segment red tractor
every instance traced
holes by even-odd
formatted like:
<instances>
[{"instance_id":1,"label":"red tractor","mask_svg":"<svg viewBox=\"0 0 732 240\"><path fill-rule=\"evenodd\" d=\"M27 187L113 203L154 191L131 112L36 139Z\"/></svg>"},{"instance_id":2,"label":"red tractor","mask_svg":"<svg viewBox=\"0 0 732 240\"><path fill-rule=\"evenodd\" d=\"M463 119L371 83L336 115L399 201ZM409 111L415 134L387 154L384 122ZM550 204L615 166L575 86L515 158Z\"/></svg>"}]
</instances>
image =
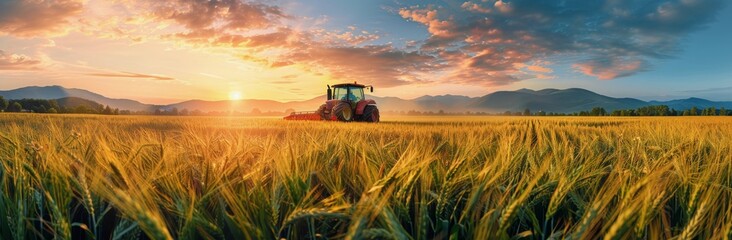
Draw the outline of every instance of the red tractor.
<instances>
[{"instance_id":1,"label":"red tractor","mask_svg":"<svg viewBox=\"0 0 732 240\"><path fill-rule=\"evenodd\" d=\"M349 83L337 84L332 86L328 86L327 93L327 100L324 104L320 106L316 112L294 112L283 118L287 120L327 120L348 122L352 121L373 122L379 122L380 118L379 111L374 100L365 98L364 93L364 88L369 88L372 93L374 87L355 83Z\"/></svg>"}]
</instances>

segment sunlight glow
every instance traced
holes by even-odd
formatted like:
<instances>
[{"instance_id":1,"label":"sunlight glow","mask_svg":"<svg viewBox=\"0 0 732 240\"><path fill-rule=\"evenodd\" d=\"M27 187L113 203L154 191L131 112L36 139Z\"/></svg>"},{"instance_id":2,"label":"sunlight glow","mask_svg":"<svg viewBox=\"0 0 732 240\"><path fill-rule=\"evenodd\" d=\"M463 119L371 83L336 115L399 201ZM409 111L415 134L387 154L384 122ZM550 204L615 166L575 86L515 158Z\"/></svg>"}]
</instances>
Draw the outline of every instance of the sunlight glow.
<instances>
[{"instance_id":1,"label":"sunlight glow","mask_svg":"<svg viewBox=\"0 0 732 240\"><path fill-rule=\"evenodd\" d=\"M229 100L235 100L233 101L240 100L242 99L242 95L241 92L237 91L233 91L229 93Z\"/></svg>"}]
</instances>

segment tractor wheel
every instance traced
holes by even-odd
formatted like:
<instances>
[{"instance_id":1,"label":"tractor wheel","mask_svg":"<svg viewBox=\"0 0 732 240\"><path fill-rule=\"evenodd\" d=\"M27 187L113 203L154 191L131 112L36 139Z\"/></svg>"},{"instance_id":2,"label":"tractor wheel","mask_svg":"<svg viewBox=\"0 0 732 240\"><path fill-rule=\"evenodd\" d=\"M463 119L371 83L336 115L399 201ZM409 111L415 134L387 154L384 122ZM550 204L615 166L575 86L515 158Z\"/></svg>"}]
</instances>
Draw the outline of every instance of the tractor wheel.
<instances>
[{"instance_id":1,"label":"tractor wheel","mask_svg":"<svg viewBox=\"0 0 732 240\"><path fill-rule=\"evenodd\" d=\"M326 104L322 104L318 109L316 113L321 117L321 120L328 120L329 115L327 114L325 114Z\"/></svg>"},{"instance_id":2,"label":"tractor wheel","mask_svg":"<svg viewBox=\"0 0 732 240\"><path fill-rule=\"evenodd\" d=\"M366 105L364 109L363 114L361 118L362 121L367 122L376 123L380 121L380 117L378 108L374 105Z\"/></svg>"},{"instance_id":3,"label":"tractor wheel","mask_svg":"<svg viewBox=\"0 0 732 240\"><path fill-rule=\"evenodd\" d=\"M332 115L336 116L336 118L340 121L348 122L353 120L354 115L352 110L350 104L346 102L340 102L334 106L331 112Z\"/></svg>"}]
</instances>

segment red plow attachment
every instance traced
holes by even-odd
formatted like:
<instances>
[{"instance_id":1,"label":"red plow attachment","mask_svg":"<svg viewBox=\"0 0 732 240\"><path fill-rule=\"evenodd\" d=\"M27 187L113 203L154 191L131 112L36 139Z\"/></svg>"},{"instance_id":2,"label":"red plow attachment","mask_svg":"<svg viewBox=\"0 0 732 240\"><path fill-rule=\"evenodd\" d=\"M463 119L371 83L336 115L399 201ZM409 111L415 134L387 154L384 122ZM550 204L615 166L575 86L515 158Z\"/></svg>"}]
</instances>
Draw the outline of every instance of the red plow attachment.
<instances>
[{"instance_id":1,"label":"red plow attachment","mask_svg":"<svg viewBox=\"0 0 732 240\"><path fill-rule=\"evenodd\" d=\"M307 112L293 112L289 115L284 117L284 120L311 120L316 121L323 120L319 114L317 112L313 111L309 111Z\"/></svg>"}]
</instances>

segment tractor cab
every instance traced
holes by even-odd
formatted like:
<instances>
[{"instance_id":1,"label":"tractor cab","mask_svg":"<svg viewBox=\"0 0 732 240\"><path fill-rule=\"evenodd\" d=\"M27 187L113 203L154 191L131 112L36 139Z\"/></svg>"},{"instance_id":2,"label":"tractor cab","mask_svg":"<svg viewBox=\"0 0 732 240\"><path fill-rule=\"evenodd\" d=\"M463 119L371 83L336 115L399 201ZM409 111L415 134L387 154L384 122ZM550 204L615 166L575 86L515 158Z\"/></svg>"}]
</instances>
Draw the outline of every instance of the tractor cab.
<instances>
[{"instance_id":1,"label":"tractor cab","mask_svg":"<svg viewBox=\"0 0 732 240\"><path fill-rule=\"evenodd\" d=\"M368 86L355 83L351 83L337 84L332 86L328 86L327 95L327 100L334 100L347 101L353 106L360 101L365 100L364 88L369 88L372 93L373 91L373 86Z\"/></svg>"}]
</instances>

